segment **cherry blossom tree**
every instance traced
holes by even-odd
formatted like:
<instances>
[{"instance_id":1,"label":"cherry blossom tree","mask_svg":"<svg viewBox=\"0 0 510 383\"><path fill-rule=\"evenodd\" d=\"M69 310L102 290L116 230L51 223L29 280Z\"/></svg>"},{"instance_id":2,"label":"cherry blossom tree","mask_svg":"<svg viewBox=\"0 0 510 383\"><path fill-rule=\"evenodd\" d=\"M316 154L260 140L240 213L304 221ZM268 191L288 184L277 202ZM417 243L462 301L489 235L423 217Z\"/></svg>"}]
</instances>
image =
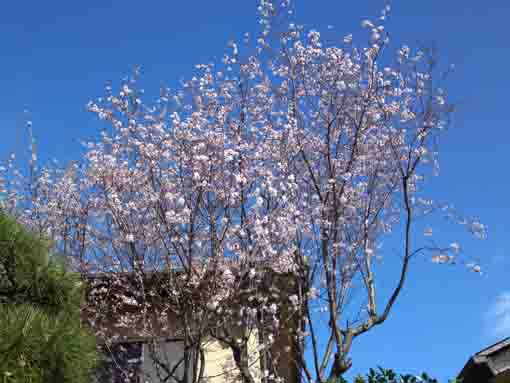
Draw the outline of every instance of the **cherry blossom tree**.
<instances>
[{"instance_id":1,"label":"cherry blossom tree","mask_svg":"<svg viewBox=\"0 0 510 383\"><path fill-rule=\"evenodd\" d=\"M164 324L148 320L157 295L160 321L168 310L178 316L185 347L183 381L196 383L203 378L203 345L211 337L230 347L242 381L253 383L258 379L249 367L248 343L251 335L257 333L263 383L281 380L277 361L289 357L306 380L322 383L339 377L352 366L348 356L355 338L386 321L403 288L412 260L427 253L435 263L454 263L460 254L460 244L439 245L417 232L415 221L438 212L467 227L476 237L485 238L486 227L476 219L460 218L449 205L436 203L428 197L426 179L438 171L439 138L448 126L453 107L443 86L434 50L391 47L385 24L391 8L386 6L376 21L363 20L362 27L368 31L369 42L356 45L351 35L330 42L316 30L305 31L292 17L292 3L260 0L259 12L262 29L256 37L246 36L242 43L231 42L222 62L196 66L196 75L177 90L162 89L157 101L147 104L140 88L138 70L115 91L109 84L105 96L88 104L88 109L105 123L99 138L84 141L84 155L66 168L38 167L34 143L28 172L15 169L13 157L2 167L0 207L54 241L55 249L71 257L75 269L84 273L108 272L114 277L130 271L133 305L137 307L135 319L120 318L126 328L139 320L146 334L156 334ZM376 261L383 253L383 242L400 240L400 271L386 300L377 295ZM282 354L272 345L285 328L291 332L291 353ZM364 297L366 306L358 310L347 309L354 291ZM164 275L163 292L146 281L156 270ZM294 283L292 289L270 289L273 278ZM479 264L465 263L474 271L480 272Z\"/></svg>"}]
</instances>

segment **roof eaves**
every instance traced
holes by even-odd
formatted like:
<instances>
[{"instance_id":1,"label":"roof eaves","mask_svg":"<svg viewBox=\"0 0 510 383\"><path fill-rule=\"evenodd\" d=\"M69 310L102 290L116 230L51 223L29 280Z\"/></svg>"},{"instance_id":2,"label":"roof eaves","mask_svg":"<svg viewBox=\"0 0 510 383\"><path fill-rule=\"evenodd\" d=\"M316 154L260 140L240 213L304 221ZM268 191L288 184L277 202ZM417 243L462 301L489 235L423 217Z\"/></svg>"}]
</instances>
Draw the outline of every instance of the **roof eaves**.
<instances>
[{"instance_id":1,"label":"roof eaves","mask_svg":"<svg viewBox=\"0 0 510 383\"><path fill-rule=\"evenodd\" d=\"M488 356L493 353L497 352L506 347L510 347L510 337L508 337L484 349L483 349L475 354L475 356Z\"/></svg>"}]
</instances>

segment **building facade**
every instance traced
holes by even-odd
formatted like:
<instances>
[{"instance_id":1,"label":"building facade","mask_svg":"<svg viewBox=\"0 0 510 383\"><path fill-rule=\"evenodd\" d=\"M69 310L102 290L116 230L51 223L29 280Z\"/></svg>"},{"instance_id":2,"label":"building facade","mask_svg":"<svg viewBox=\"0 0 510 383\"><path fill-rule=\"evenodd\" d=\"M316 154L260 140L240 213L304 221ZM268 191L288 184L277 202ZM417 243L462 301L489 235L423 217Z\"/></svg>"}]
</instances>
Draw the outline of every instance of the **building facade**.
<instances>
[{"instance_id":1,"label":"building facade","mask_svg":"<svg viewBox=\"0 0 510 383\"><path fill-rule=\"evenodd\" d=\"M144 382L192 383L197 381L197 377L191 374L200 374L203 383L224 383L243 382L231 347L214 336L207 335L207 325L203 327L205 331L200 340L200 348L189 345L189 337L185 338L186 328L182 323L182 317L166 303L169 299L165 286L164 274L156 273L147 274L142 288L131 273L124 274L99 274L87 276L86 304L82 311L82 322L90 327L96 335L103 357L94 377L97 383ZM272 360L272 369L278 377L288 381L297 382L298 372L293 354L292 330L288 321L278 334L273 344L272 355L278 355L277 361ZM231 334L248 337L247 348L243 351L247 354L248 368L255 382L263 382L268 361L263 359L260 352L261 336L255 329L246 335L246 329L232 325Z\"/></svg>"}]
</instances>

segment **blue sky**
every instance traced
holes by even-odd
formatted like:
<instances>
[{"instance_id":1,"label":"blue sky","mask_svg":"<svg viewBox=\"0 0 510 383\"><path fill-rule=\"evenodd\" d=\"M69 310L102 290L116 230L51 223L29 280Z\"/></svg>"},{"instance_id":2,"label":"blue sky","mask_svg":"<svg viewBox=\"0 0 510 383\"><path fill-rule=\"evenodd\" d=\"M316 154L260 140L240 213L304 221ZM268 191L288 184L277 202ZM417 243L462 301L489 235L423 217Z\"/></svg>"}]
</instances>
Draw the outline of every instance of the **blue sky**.
<instances>
[{"instance_id":1,"label":"blue sky","mask_svg":"<svg viewBox=\"0 0 510 383\"><path fill-rule=\"evenodd\" d=\"M460 103L453 123L442 142L441 175L431 182L431 194L438 199L454 202L458 210L467 215L476 215L490 228L487 241L469 241L457 227L440 224L436 230L440 238L463 241L467 257L479 258L485 271L482 277L458 267L435 266L423 260L414 263L408 285L387 323L359 339L353 349L354 366L351 374L362 372L378 364L408 372L425 370L442 379L454 376L474 352L504 336L510 336L510 224L510 186L507 157L510 140L508 94L510 87L510 45L506 28L510 17L510 3L502 1L484 2L474 0L394 1L389 28L394 41L414 46L420 42L436 45L440 50L444 65L455 64L457 70L448 82L449 93ZM104 84L110 80L117 82L136 65L142 65L144 88L155 93L161 84L176 86L179 80L191 76L193 65L221 58L228 40L241 38L244 32L256 30L255 1L206 0L170 1L155 0L146 2L94 0L75 2L56 0L49 2L25 1L3 3L0 15L0 45L2 49L0 68L0 157L6 157L10 150L22 151L26 146L26 138L19 132L24 120L24 109L30 110L36 136L43 158L73 159L79 155L79 139L96 134L99 125L93 116L84 110L88 100L102 95ZM377 17L384 3L378 0L297 0L298 19L308 27L326 31L328 25L333 25L339 37L351 32L360 39L366 39L359 26L361 19ZM390 287L395 280L388 279L383 282Z\"/></svg>"}]
</instances>

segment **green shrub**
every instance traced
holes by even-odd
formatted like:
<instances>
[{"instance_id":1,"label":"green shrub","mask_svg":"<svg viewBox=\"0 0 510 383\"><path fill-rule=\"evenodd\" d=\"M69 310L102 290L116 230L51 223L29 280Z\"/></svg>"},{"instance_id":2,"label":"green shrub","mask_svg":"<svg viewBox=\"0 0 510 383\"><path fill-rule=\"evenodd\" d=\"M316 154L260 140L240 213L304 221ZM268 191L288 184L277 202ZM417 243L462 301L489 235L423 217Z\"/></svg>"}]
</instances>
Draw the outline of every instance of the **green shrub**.
<instances>
[{"instance_id":1,"label":"green shrub","mask_svg":"<svg viewBox=\"0 0 510 383\"><path fill-rule=\"evenodd\" d=\"M27 230L10 218L0 213L0 383L36 383L71 382L84 383L89 381L90 373L97 361L95 337L82 327L80 321L80 308L84 295L84 290L79 276L66 271L63 264L49 254L49 243Z\"/></svg>"},{"instance_id":2,"label":"green shrub","mask_svg":"<svg viewBox=\"0 0 510 383\"><path fill-rule=\"evenodd\" d=\"M54 382L88 382L91 369L95 366L96 358L96 348L95 339L76 323L76 318L65 312L50 316L39 308L29 305L23 305L9 306L0 308L0 337L1 341L0 352L0 370L4 376L9 377L3 381L10 382L29 382L33 383Z\"/></svg>"},{"instance_id":3,"label":"green shrub","mask_svg":"<svg viewBox=\"0 0 510 383\"><path fill-rule=\"evenodd\" d=\"M393 370L389 369L385 369L381 367L376 368L378 369L370 369L368 374L365 376L359 375L354 379L353 383L440 383L437 379L432 378L425 373L423 373L419 376L408 374L396 374ZM337 382L327 382L330 383L348 383L348 381L341 377ZM457 379L451 379L448 383L461 383L461 381Z\"/></svg>"}]
</instances>

